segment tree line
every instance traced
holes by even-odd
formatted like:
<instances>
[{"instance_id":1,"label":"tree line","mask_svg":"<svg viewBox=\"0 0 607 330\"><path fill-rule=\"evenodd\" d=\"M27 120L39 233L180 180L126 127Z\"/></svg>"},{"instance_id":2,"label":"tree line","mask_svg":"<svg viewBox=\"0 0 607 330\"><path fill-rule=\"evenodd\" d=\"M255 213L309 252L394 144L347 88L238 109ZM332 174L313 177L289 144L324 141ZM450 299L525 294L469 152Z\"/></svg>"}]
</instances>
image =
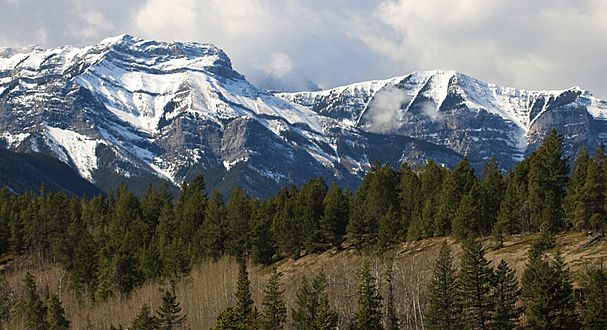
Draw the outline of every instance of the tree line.
<instances>
[{"instance_id":1,"label":"tree line","mask_svg":"<svg viewBox=\"0 0 607 330\"><path fill-rule=\"evenodd\" d=\"M563 151L563 138L553 129L537 150L505 174L494 159L489 160L481 176L477 175L466 157L453 170L443 167L432 161L415 168L407 164L396 170L390 166L376 163L354 192L343 189L333 182L328 187L322 178L313 178L301 187L288 186L270 198L260 200L236 187L227 200L217 190L207 194L203 176L182 185L178 196L174 197L167 186L156 188L150 186L142 198L136 196L124 185L110 194L80 198L56 192L13 194L6 189L0 190L0 254L35 254L44 259L59 262L69 275L69 284L72 289L94 301L103 300L113 295L125 295L148 280L161 279L174 283L190 272L192 266L207 258L217 259L224 255L247 258L254 263L268 264L284 258L298 258L302 255L349 247L361 250L384 251L401 242L432 237L451 236L464 240L492 234L499 245L507 234L542 232L543 241L538 249L550 247L553 233L571 229L602 232L605 224L607 168L605 148L601 145L591 158L583 147L576 158L572 172Z\"/></svg>"}]
</instances>

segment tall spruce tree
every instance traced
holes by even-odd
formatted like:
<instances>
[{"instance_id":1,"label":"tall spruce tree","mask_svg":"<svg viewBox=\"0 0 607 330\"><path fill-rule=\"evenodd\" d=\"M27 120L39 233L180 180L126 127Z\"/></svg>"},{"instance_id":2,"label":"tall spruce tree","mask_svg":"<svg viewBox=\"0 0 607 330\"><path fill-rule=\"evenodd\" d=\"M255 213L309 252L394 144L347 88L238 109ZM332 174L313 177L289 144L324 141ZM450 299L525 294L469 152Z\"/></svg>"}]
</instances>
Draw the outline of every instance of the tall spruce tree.
<instances>
[{"instance_id":1,"label":"tall spruce tree","mask_svg":"<svg viewBox=\"0 0 607 330\"><path fill-rule=\"evenodd\" d=\"M224 251L225 229L226 213L225 206L223 202L223 197L219 191L213 190L207 204L205 212L205 220L197 232L196 237L198 249L198 253L208 256L215 260L218 260Z\"/></svg>"},{"instance_id":2,"label":"tall spruce tree","mask_svg":"<svg viewBox=\"0 0 607 330\"><path fill-rule=\"evenodd\" d=\"M324 213L323 203L327 193L327 188L323 178L315 178L309 180L301 189L298 197L296 211L298 217L302 225L303 233L303 240L304 248L307 253L312 253L320 251L325 247L320 222Z\"/></svg>"},{"instance_id":3,"label":"tall spruce tree","mask_svg":"<svg viewBox=\"0 0 607 330\"><path fill-rule=\"evenodd\" d=\"M556 129L553 129L543 142L540 147L536 150L531 158L530 169L529 168L528 198L530 214L530 220L535 229L552 232L565 228L564 213L562 206L569 168L567 163L567 159L563 157L563 137L557 133Z\"/></svg>"},{"instance_id":4,"label":"tall spruce tree","mask_svg":"<svg viewBox=\"0 0 607 330\"><path fill-rule=\"evenodd\" d=\"M522 311L516 304L520 298L520 291L515 273L503 259L496 268L493 289L491 294L495 309L492 318L492 328L498 330L506 330L515 329Z\"/></svg>"},{"instance_id":5,"label":"tall spruce tree","mask_svg":"<svg viewBox=\"0 0 607 330\"><path fill-rule=\"evenodd\" d=\"M587 165L587 170L584 184L580 191L580 194L576 200L574 212L574 227L581 230L586 230L591 229L600 232L603 230L603 220L605 212L604 208L605 204L603 195L605 190L604 174L598 164L591 159ZM590 220L594 217L593 221Z\"/></svg>"},{"instance_id":6,"label":"tall spruce tree","mask_svg":"<svg viewBox=\"0 0 607 330\"><path fill-rule=\"evenodd\" d=\"M482 207L478 205L479 201L482 197L480 186L475 184L471 190L461 198L459 206L453 219L452 228L452 234L459 239L475 238L480 233L483 220Z\"/></svg>"},{"instance_id":7,"label":"tall spruce tree","mask_svg":"<svg viewBox=\"0 0 607 330\"><path fill-rule=\"evenodd\" d=\"M237 281L237 290L235 294L236 300L236 306L234 307L235 311L239 317L239 320L244 324L251 321L252 317L253 317L254 301L253 301L250 289L250 281L248 277L247 262L245 258L241 258L239 262L239 273Z\"/></svg>"},{"instance_id":8,"label":"tall spruce tree","mask_svg":"<svg viewBox=\"0 0 607 330\"><path fill-rule=\"evenodd\" d=\"M445 241L441 247L439 254L433 269L433 274L429 284L429 306L425 318L425 324L428 329L457 329L463 326L462 319L462 309L458 287L458 283L456 271L453 264L453 258L451 254L451 249Z\"/></svg>"},{"instance_id":9,"label":"tall spruce tree","mask_svg":"<svg viewBox=\"0 0 607 330\"><path fill-rule=\"evenodd\" d=\"M598 268L589 268L585 270L582 282L584 294L584 298L581 303L581 318L582 324L585 329L607 329L607 274L602 267Z\"/></svg>"},{"instance_id":10,"label":"tall spruce tree","mask_svg":"<svg viewBox=\"0 0 607 330\"><path fill-rule=\"evenodd\" d=\"M351 329L356 330L379 330L383 329L382 322L382 299L380 295L377 283L377 279L371 274L371 270L369 262L365 261L361 269L359 276L359 285L357 295L358 306L353 317L352 322Z\"/></svg>"},{"instance_id":11,"label":"tall spruce tree","mask_svg":"<svg viewBox=\"0 0 607 330\"><path fill-rule=\"evenodd\" d=\"M301 281L298 290L296 298L296 306L291 313L293 321L293 327L297 330L333 330L337 328L338 322L338 316L336 312L331 309L329 302L328 294L326 286L326 277L324 273L320 271L311 282L304 276Z\"/></svg>"},{"instance_id":12,"label":"tall spruce tree","mask_svg":"<svg viewBox=\"0 0 607 330\"><path fill-rule=\"evenodd\" d=\"M185 328L186 322L186 315L181 313L182 310L173 289L169 289L164 291L162 297L162 301L157 311L158 329L164 330L168 330L179 329Z\"/></svg>"},{"instance_id":13,"label":"tall spruce tree","mask_svg":"<svg viewBox=\"0 0 607 330\"><path fill-rule=\"evenodd\" d=\"M153 315L150 308L148 304L144 304L141 309L138 315L133 322L129 329L134 330L153 330L158 329L159 325L158 319Z\"/></svg>"},{"instance_id":14,"label":"tall spruce tree","mask_svg":"<svg viewBox=\"0 0 607 330\"><path fill-rule=\"evenodd\" d=\"M577 325L577 318L575 310L575 304L569 272L561 256L557 255L553 260L546 257L536 256L532 257L526 268L522 278L522 296L525 307L524 313L527 327L533 329L574 329Z\"/></svg>"},{"instance_id":15,"label":"tall spruce tree","mask_svg":"<svg viewBox=\"0 0 607 330\"><path fill-rule=\"evenodd\" d=\"M61 302L56 294L49 294L47 301L47 309L46 322L48 325L48 330L62 330L69 329L70 322L67 319L65 315L65 311Z\"/></svg>"},{"instance_id":16,"label":"tall spruce tree","mask_svg":"<svg viewBox=\"0 0 607 330\"><path fill-rule=\"evenodd\" d=\"M388 256L386 263L386 269L385 273L386 283L387 296L386 301L386 330L399 330L399 323L398 312L396 308L394 289L394 260L393 256Z\"/></svg>"},{"instance_id":17,"label":"tall spruce tree","mask_svg":"<svg viewBox=\"0 0 607 330\"><path fill-rule=\"evenodd\" d=\"M23 281L23 291L22 314L25 320L26 328L33 330L47 330L49 325L46 320L46 307L40 298L37 286L35 282L35 279L32 274L27 272Z\"/></svg>"},{"instance_id":18,"label":"tall spruce tree","mask_svg":"<svg viewBox=\"0 0 607 330\"><path fill-rule=\"evenodd\" d=\"M495 157L492 157L483 170L482 180L480 184L480 201L483 221L480 222L479 233L485 235L490 233L493 226L497 221L497 217L499 212L500 206L505 190L504 178Z\"/></svg>"},{"instance_id":19,"label":"tall spruce tree","mask_svg":"<svg viewBox=\"0 0 607 330\"><path fill-rule=\"evenodd\" d=\"M248 254L250 249L250 214L248 204L248 200L243 190L236 188L232 193L227 206L226 227L226 234L225 249L234 257L240 258Z\"/></svg>"},{"instance_id":20,"label":"tall spruce tree","mask_svg":"<svg viewBox=\"0 0 607 330\"><path fill-rule=\"evenodd\" d=\"M463 253L461 259L461 266L459 274L459 286L464 318L464 324L466 329L489 329L491 326L491 317L494 309L493 302L491 298L491 292L493 281L493 273L490 267L490 263L485 257L485 250L477 240L469 239L464 242Z\"/></svg>"},{"instance_id":21,"label":"tall spruce tree","mask_svg":"<svg viewBox=\"0 0 607 330\"><path fill-rule=\"evenodd\" d=\"M273 267L272 272L264 290L264 295L262 303L263 308L261 318L261 329L266 330L279 330L284 328L284 324L287 316L287 309L283 299L284 289L281 288L280 283L281 273L277 271L276 267Z\"/></svg>"},{"instance_id":22,"label":"tall spruce tree","mask_svg":"<svg viewBox=\"0 0 607 330\"><path fill-rule=\"evenodd\" d=\"M576 218L576 208L579 200L582 196L582 191L585 184L588 165L591 160L585 147L581 146L577 154L574 165L573 172L567 185L563 208L564 208L565 215L570 224L575 226Z\"/></svg>"},{"instance_id":23,"label":"tall spruce tree","mask_svg":"<svg viewBox=\"0 0 607 330\"><path fill-rule=\"evenodd\" d=\"M324 210L323 216L320 221L320 228L327 243L334 247L340 248L346 232L346 227L349 220L349 208L350 210L349 200L337 183L333 182L330 187L323 202Z\"/></svg>"}]
</instances>

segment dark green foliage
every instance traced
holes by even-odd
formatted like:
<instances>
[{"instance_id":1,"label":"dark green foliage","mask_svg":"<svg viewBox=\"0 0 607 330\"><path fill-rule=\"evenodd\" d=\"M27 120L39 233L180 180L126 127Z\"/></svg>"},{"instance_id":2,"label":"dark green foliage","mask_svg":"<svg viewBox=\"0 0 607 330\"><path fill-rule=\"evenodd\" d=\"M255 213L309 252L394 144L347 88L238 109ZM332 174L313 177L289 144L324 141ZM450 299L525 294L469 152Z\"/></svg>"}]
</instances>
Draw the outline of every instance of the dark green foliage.
<instances>
[{"instance_id":1,"label":"dark green foliage","mask_svg":"<svg viewBox=\"0 0 607 330\"><path fill-rule=\"evenodd\" d=\"M576 209L578 202L582 196L582 191L585 184L588 165L591 161L585 147L583 145L577 155L574 165L573 172L568 183L563 207L567 219L571 224L575 226L576 218Z\"/></svg>"},{"instance_id":2,"label":"dark green foliage","mask_svg":"<svg viewBox=\"0 0 607 330\"><path fill-rule=\"evenodd\" d=\"M274 239L270 230L268 230L272 225L273 206L271 202L265 201L260 203L256 198L252 198L250 202L251 214L251 260L256 263L266 264L270 264L276 252Z\"/></svg>"},{"instance_id":3,"label":"dark green foliage","mask_svg":"<svg viewBox=\"0 0 607 330\"><path fill-rule=\"evenodd\" d=\"M158 329L165 330L180 329L185 328L186 322L186 315L181 315L182 309L173 290L166 290L163 294L161 304L157 312Z\"/></svg>"},{"instance_id":4,"label":"dark green foliage","mask_svg":"<svg viewBox=\"0 0 607 330\"><path fill-rule=\"evenodd\" d=\"M239 263L239 273L237 283L237 290L235 294L236 300L236 305L234 308L235 312L238 314L240 319L243 323L250 319L253 313L254 303L251 295L250 286L250 281L248 277L248 273L247 268L246 259L242 258Z\"/></svg>"},{"instance_id":5,"label":"dark green foliage","mask_svg":"<svg viewBox=\"0 0 607 330\"><path fill-rule=\"evenodd\" d=\"M429 286L429 306L426 315L426 327L429 329L457 329L463 326L462 319L462 309L458 287L456 271L454 267L449 245L445 241L440 250L439 255L434 266L433 273Z\"/></svg>"},{"instance_id":6,"label":"dark green foliage","mask_svg":"<svg viewBox=\"0 0 607 330\"><path fill-rule=\"evenodd\" d=\"M574 329L577 325L577 318L575 310L575 305L569 272L560 255L557 255L553 260L546 257L539 256L531 258L523 275L522 280L522 296L525 306L525 311L526 327L533 329Z\"/></svg>"},{"instance_id":7,"label":"dark green foliage","mask_svg":"<svg viewBox=\"0 0 607 330\"><path fill-rule=\"evenodd\" d=\"M567 162L563 155L563 138L554 128L541 145L534 153L531 159L528 178L528 198L531 224L534 228L552 232L565 228L564 213L562 206L569 168Z\"/></svg>"},{"instance_id":8,"label":"dark green foliage","mask_svg":"<svg viewBox=\"0 0 607 330\"><path fill-rule=\"evenodd\" d=\"M66 319L65 315L65 311L61 302L58 296L54 294L50 294L47 300L47 314L46 321L48 325L48 330L61 330L68 329L70 322Z\"/></svg>"},{"instance_id":9,"label":"dark green foliage","mask_svg":"<svg viewBox=\"0 0 607 330\"><path fill-rule=\"evenodd\" d=\"M337 328L338 320L338 316L336 312L332 310L329 304L329 299L326 287L326 279L325 274L321 272L311 282L304 276L301 281L298 289L296 303L296 308L292 310L293 327L297 330L333 330Z\"/></svg>"},{"instance_id":10,"label":"dark green foliage","mask_svg":"<svg viewBox=\"0 0 607 330\"><path fill-rule=\"evenodd\" d=\"M303 233L303 240L304 248L307 253L312 253L322 251L326 245L320 225L320 222L323 216L324 208L323 204L327 193L327 188L322 178L309 180L302 188L298 196L297 207L296 211L302 225Z\"/></svg>"},{"instance_id":11,"label":"dark green foliage","mask_svg":"<svg viewBox=\"0 0 607 330\"><path fill-rule=\"evenodd\" d=\"M478 205L482 197L481 187L479 185L475 184L469 192L462 197L454 217L452 225L452 235L460 239L474 238L481 233L483 226L484 228L483 220L487 219L483 217L482 210L482 206Z\"/></svg>"},{"instance_id":12,"label":"dark green foliage","mask_svg":"<svg viewBox=\"0 0 607 330\"><path fill-rule=\"evenodd\" d=\"M457 165L455 169L446 176L443 182L438 202L439 204L434 223L434 236L442 236L449 235L451 231L451 223L454 218L463 196L467 195L477 182L474 172L468 159L465 156L464 159Z\"/></svg>"},{"instance_id":13,"label":"dark green foliage","mask_svg":"<svg viewBox=\"0 0 607 330\"><path fill-rule=\"evenodd\" d=\"M0 274L0 323L6 323L11 317L12 310L14 303L13 293L9 287L4 275Z\"/></svg>"},{"instance_id":14,"label":"dark green foliage","mask_svg":"<svg viewBox=\"0 0 607 330\"><path fill-rule=\"evenodd\" d=\"M283 329L287 314L287 309L283 297L284 289L281 288L280 284L280 280L282 273L278 272L274 266L272 272L264 290L264 295L262 303L263 307L261 317L261 329L268 330L278 330Z\"/></svg>"},{"instance_id":15,"label":"dark green foliage","mask_svg":"<svg viewBox=\"0 0 607 330\"><path fill-rule=\"evenodd\" d=\"M226 212L223 200L223 196L216 190L214 190L207 204L205 212L205 220L202 225L198 230L196 234L196 240L195 245L199 247L197 251L199 255L205 255L217 261L224 251L225 231L224 224L225 226Z\"/></svg>"},{"instance_id":16,"label":"dark green foliage","mask_svg":"<svg viewBox=\"0 0 607 330\"><path fill-rule=\"evenodd\" d=\"M585 182L581 188L575 202L573 223L576 229L585 230L591 229L598 232L602 232L604 225L603 221L605 213L603 195L605 191L605 173L594 160L590 160L587 165Z\"/></svg>"},{"instance_id":17,"label":"dark green foliage","mask_svg":"<svg viewBox=\"0 0 607 330\"><path fill-rule=\"evenodd\" d=\"M380 296L376 278L371 273L371 269L368 261L365 261L359 275L359 285L357 295L358 306L353 317L352 322L351 329L356 330L378 330L383 329L382 322L382 309L381 296Z\"/></svg>"},{"instance_id":18,"label":"dark green foliage","mask_svg":"<svg viewBox=\"0 0 607 330\"><path fill-rule=\"evenodd\" d=\"M502 330L515 329L522 310L516 306L516 304L520 298L520 291L515 273L504 260L501 260L495 271L494 286L491 294L494 305L494 313L492 319L492 328Z\"/></svg>"},{"instance_id":19,"label":"dark green foliage","mask_svg":"<svg viewBox=\"0 0 607 330\"><path fill-rule=\"evenodd\" d=\"M485 252L481 244L477 241L470 239L464 242L464 245L459 275L459 281L460 297L463 310L465 329L489 329L491 326L491 317L494 308L491 293L493 281L493 273L490 267L490 263L485 257Z\"/></svg>"},{"instance_id":20,"label":"dark green foliage","mask_svg":"<svg viewBox=\"0 0 607 330\"><path fill-rule=\"evenodd\" d=\"M394 287L394 268L394 260L391 255L387 260L385 276L386 280L387 287L386 310L386 330L399 330L399 320L395 304Z\"/></svg>"},{"instance_id":21,"label":"dark green foliage","mask_svg":"<svg viewBox=\"0 0 607 330\"><path fill-rule=\"evenodd\" d=\"M482 220L479 224L479 233L483 235L489 234L494 225L497 221L497 217L500 209L500 205L506 188L503 177L496 159L493 157L487 164L483 171L482 180L480 184L480 196L481 218Z\"/></svg>"},{"instance_id":22,"label":"dark green foliage","mask_svg":"<svg viewBox=\"0 0 607 330\"><path fill-rule=\"evenodd\" d=\"M320 220L320 227L324 240L333 247L341 247L341 244L346 233L346 229L349 219L349 198L335 182L333 182L328 191L323 202L324 209L323 216Z\"/></svg>"},{"instance_id":23,"label":"dark green foliage","mask_svg":"<svg viewBox=\"0 0 607 330\"><path fill-rule=\"evenodd\" d=\"M584 297L581 304L581 320L585 329L607 329L607 274L602 268L588 268L585 272L582 281Z\"/></svg>"},{"instance_id":24,"label":"dark green foliage","mask_svg":"<svg viewBox=\"0 0 607 330\"><path fill-rule=\"evenodd\" d=\"M129 329L134 330L153 330L158 329L159 325L158 319L152 314L150 307L146 304L144 304L141 309L140 312L133 322Z\"/></svg>"},{"instance_id":25,"label":"dark green foliage","mask_svg":"<svg viewBox=\"0 0 607 330\"><path fill-rule=\"evenodd\" d=\"M435 162L429 161L420 174L420 192L419 196L420 200L417 204L417 208L413 212L413 216L412 221L407 230L407 240L417 240L434 236L433 228L443 179L446 175L444 170L439 167Z\"/></svg>"},{"instance_id":26,"label":"dark green foliage","mask_svg":"<svg viewBox=\"0 0 607 330\"><path fill-rule=\"evenodd\" d=\"M227 206L227 213L225 229L227 236L225 243L226 251L235 257L239 258L244 256L249 252L250 246L250 237L249 233L250 229L250 215L247 198L244 192L237 187L233 192Z\"/></svg>"},{"instance_id":27,"label":"dark green foliage","mask_svg":"<svg viewBox=\"0 0 607 330\"><path fill-rule=\"evenodd\" d=\"M48 329L48 324L46 320L47 309L40 297L34 277L29 273L27 273L23 281L23 300L21 305L22 311L22 315L25 321L26 327L33 330L43 330Z\"/></svg>"}]
</instances>

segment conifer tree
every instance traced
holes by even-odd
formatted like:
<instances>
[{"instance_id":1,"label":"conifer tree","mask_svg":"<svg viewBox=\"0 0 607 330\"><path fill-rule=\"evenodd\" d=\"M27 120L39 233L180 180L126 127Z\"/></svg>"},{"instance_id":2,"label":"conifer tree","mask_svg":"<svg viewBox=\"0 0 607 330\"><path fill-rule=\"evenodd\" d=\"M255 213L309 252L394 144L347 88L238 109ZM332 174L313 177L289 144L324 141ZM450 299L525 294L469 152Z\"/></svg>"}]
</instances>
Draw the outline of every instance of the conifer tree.
<instances>
[{"instance_id":1,"label":"conifer tree","mask_svg":"<svg viewBox=\"0 0 607 330\"><path fill-rule=\"evenodd\" d=\"M353 317L352 322L351 329L356 330L379 330L383 329L382 322L382 305L376 278L371 273L371 269L368 261L365 261L359 275L359 286L357 294L358 306Z\"/></svg>"},{"instance_id":2,"label":"conifer tree","mask_svg":"<svg viewBox=\"0 0 607 330\"><path fill-rule=\"evenodd\" d=\"M225 231L224 227L226 214L225 206L223 202L223 197L218 190L213 190L206 207L205 214L205 220L202 225L198 230L196 235L197 245L199 246L198 253L203 254L216 260L221 256L224 250Z\"/></svg>"},{"instance_id":3,"label":"conifer tree","mask_svg":"<svg viewBox=\"0 0 607 330\"><path fill-rule=\"evenodd\" d=\"M452 234L459 239L464 239L476 237L481 232L481 224L483 220L482 215L482 209L478 204L482 197L479 185L474 185L470 191L462 197L458 208L453 219L452 228Z\"/></svg>"},{"instance_id":4,"label":"conifer tree","mask_svg":"<svg viewBox=\"0 0 607 330\"><path fill-rule=\"evenodd\" d=\"M393 256L389 256L387 260L386 270L385 274L387 287L386 312L386 330L399 330L399 320L395 304L394 287L394 261Z\"/></svg>"},{"instance_id":5,"label":"conifer tree","mask_svg":"<svg viewBox=\"0 0 607 330\"><path fill-rule=\"evenodd\" d=\"M148 304L144 304L141 308L141 310L129 329L134 330L153 330L158 329L159 325L158 319L153 315L150 308Z\"/></svg>"},{"instance_id":6,"label":"conifer tree","mask_svg":"<svg viewBox=\"0 0 607 330\"><path fill-rule=\"evenodd\" d=\"M493 273L490 267L490 263L485 257L485 252L481 244L473 239L470 239L464 242L464 246L459 275L459 286L463 311L465 328L470 329L487 329L491 327L491 316L493 312L493 306L491 296L491 290L493 282Z\"/></svg>"},{"instance_id":7,"label":"conifer tree","mask_svg":"<svg viewBox=\"0 0 607 330\"><path fill-rule=\"evenodd\" d=\"M602 268L589 268L585 270L582 283L584 291L584 298L581 305L581 320L585 329L607 329L607 274Z\"/></svg>"},{"instance_id":8,"label":"conifer tree","mask_svg":"<svg viewBox=\"0 0 607 330\"><path fill-rule=\"evenodd\" d=\"M161 305L157 311L158 329L164 330L181 329L185 327L186 323L186 315L181 315L182 309L173 290L165 290L163 293Z\"/></svg>"},{"instance_id":9,"label":"conifer tree","mask_svg":"<svg viewBox=\"0 0 607 330\"><path fill-rule=\"evenodd\" d=\"M246 260L245 258L241 258L239 262L239 273L237 281L237 290L235 294L236 302L235 311L243 324L250 320L253 314L254 302L251 295L250 286L250 281L248 275Z\"/></svg>"},{"instance_id":10,"label":"conifer tree","mask_svg":"<svg viewBox=\"0 0 607 330\"><path fill-rule=\"evenodd\" d=\"M382 215L379 219L378 240L378 247L380 250L384 250L393 245L399 242L402 235L403 229L401 220L398 214L395 209L391 206L386 213Z\"/></svg>"},{"instance_id":11,"label":"conifer tree","mask_svg":"<svg viewBox=\"0 0 607 330\"><path fill-rule=\"evenodd\" d=\"M461 200L472 188L477 182L473 169L467 157L458 163L453 171L446 176L442 186L439 198L439 204L434 225L434 236L438 237L450 234L451 230L451 222L454 217Z\"/></svg>"},{"instance_id":12,"label":"conifer tree","mask_svg":"<svg viewBox=\"0 0 607 330\"><path fill-rule=\"evenodd\" d=\"M269 229L272 225L273 208L269 201L260 202L255 198L251 198L250 202L251 216L251 260L255 263L270 264L275 253L276 253L274 237Z\"/></svg>"},{"instance_id":13,"label":"conifer tree","mask_svg":"<svg viewBox=\"0 0 607 330\"><path fill-rule=\"evenodd\" d=\"M453 258L451 255L451 250L447 242L444 242L440 249L439 254L433 269L433 274L429 284L429 307L425 317L427 329L454 329L461 328L462 324L461 320L462 309L458 290L457 275L453 263Z\"/></svg>"},{"instance_id":14,"label":"conifer tree","mask_svg":"<svg viewBox=\"0 0 607 330\"><path fill-rule=\"evenodd\" d=\"M504 235L510 235L519 232L521 229L521 224L525 216L524 212L526 200L526 175L523 182L515 173L522 166L518 165L509 174L506 181L506 189L502 198L496 220L496 222L493 226L493 235L500 247L503 243L503 239Z\"/></svg>"},{"instance_id":15,"label":"conifer tree","mask_svg":"<svg viewBox=\"0 0 607 330\"><path fill-rule=\"evenodd\" d=\"M564 196L564 191L569 170L567 162L563 155L563 137L557 133L556 129L553 129L540 146L534 153L532 157L529 170L528 197L531 224L538 230L553 232L562 229L565 225L562 204Z\"/></svg>"},{"instance_id":16,"label":"conifer tree","mask_svg":"<svg viewBox=\"0 0 607 330\"><path fill-rule=\"evenodd\" d=\"M421 182L418 176L407 163L404 163L401 168L400 175L400 181L398 189L399 190L398 194L400 206L401 224L406 230L409 227L416 217L416 213L420 211L422 207L421 188Z\"/></svg>"},{"instance_id":17,"label":"conifer tree","mask_svg":"<svg viewBox=\"0 0 607 330\"><path fill-rule=\"evenodd\" d=\"M530 328L549 329L572 329L576 327L577 323L577 317L575 311L575 303L573 297L572 285L568 271L561 256L557 255L553 260L540 256L532 257L526 268L522 278L522 296L525 306L525 312L526 326Z\"/></svg>"},{"instance_id":18,"label":"conifer tree","mask_svg":"<svg viewBox=\"0 0 607 330\"><path fill-rule=\"evenodd\" d=\"M340 249L341 244L346 233L346 229L349 219L349 200L337 183L333 181L323 202L324 210L323 216L320 221L320 227L323 233L325 240L331 245Z\"/></svg>"},{"instance_id":19,"label":"conifer tree","mask_svg":"<svg viewBox=\"0 0 607 330\"><path fill-rule=\"evenodd\" d=\"M12 310L14 304L12 291L8 285L6 278L3 274L0 274L0 323L6 322L10 319Z\"/></svg>"},{"instance_id":20,"label":"conifer tree","mask_svg":"<svg viewBox=\"0 0 607 330\"><path fill-rule=\"evenodd\" d=\"M588 165L591 160L588 155L586 149L583 145L577 153L574 165L573 172L567 185L563 208L564 208L565 215L569 222L574 225L576 221L576 208L579 200L582 196L582 190L585 184Z\"/></svg>"},{"instance_id":21,"label":"conifer tree","mask_svg":"<svg viewBox=\"0 0 607 330\"><path fill-rule=\"evenodd\" d=\"M501 260L496 269L495 274L495 278L493 289L491 294L495 309L492 319L492 328L498 330L504 330L515 329L521 314L521 310L516 305L516 304L520 298L520 291L515 273L504 260Z\"/></svg>"},{"instance_id":22,"label":"conifer tree","mask_svg":"<svg viewBox=\"0 0 607 330\"><path fill-rule=\"evenodd\" d=\"M604 214L604 200L603 196L605 187L604 180L604 174L597 163L590 159L586 167L587 171L585 181L576 200L574 212L574 225L576 229L592 229L598 231L602 231L603 227L602 219ZM591 217L595 217L593 220L591 224Z\"/></svg>"},{"instance_id":23,"label":"conifer tree","mask_svg":"<svg viewBox=\"0 0 607 330\"><path fill-rule=\"evenodd\" d=\"M480 186L480 201L483 221L480 222L480 233L484 235L489 234L493 226L497 221L497 217L505 189L504 179L502 175L498 164L494 156L492 157L485 167L483 173L482 180Z\"/></svg>"},{"instance_id":24,"label":"conifer tree","mask_svg":"<svg viewBox=\"0 0 607 330\"><path fill-rule=\"evenodd\" d=\"M46 307L40 298L37 286L33 275L27 272L23 281L23 294L22 311L27 328L33 330L47 330L49 325L46 320Z\"/></svg>"},{"instance_id":25,"label":"conifer tree","mask_svg":"<svg viewBox=\"0 0 607 330\"><path fill-rule=\"evenodd\" d=\"M302 225L297 216L297 191L295 187L284 188L278 195L275 206L277 210L274 216L272 226L272 231L277 243L279 251L284 255L293 258L299 258L303 247Z\"/></svg>"},{"instance_id":26,"label":"conifer tree","mask_svg":"<svg viewBox=\"0 0 607 330\"><path fill-rule=\"evenodd\" d=\"M272 273L268 282L264 290L264 295L262 305L263 307L262 312L261 329L268 330L278 330L283 329L287 314L287 309L283 299L284 289L281 288L280 283L281 273L277 271L276 267L273 267Z\"/></svg>"},{"instance_id":27,"label":"conifer tree","mask_svg":"<svg viewBox=\"0 0 607 330\"><path fill-rule=\"evenodd\" d=\"M225 249L234 257L240 258L249 253L250 245L249 232L250 234L250 215L247 198L244 192L239 188L235 188L227 204L226 227L225 226L226 234Z\"/></svg>"},{"instance_id":28,"label":"conifer tree","mask_svg":"<svg viewBox=\"0 0 607 330\"><path fill-rule=\"evenodd\" d=\"M66 319L65 315L65 311L61 302L56 294L49 294L47 301L47 312L46 321L48 325L48 330L63 330L69 328L70 322Z\"/></svg>"},{"instance_id":29,"label":"conifer tree","mask_svg":"<svg viewBox=\"0 0 607 330\"><path fill-rule=\"evenodd\" d=\"M324 273L320 272L311 282L304 275L300 283L297 294L296 303L297 307L292 310L293 327L297 330L333 330L337 328L338 316L336 312L331 309L329 302L326 286L326 278Z\"/></svg>"},{"instance_id":30,"label":"conifer tree","mask_svg":"<svg viewBox=\"0 0 607 330\"><path fill-rule=\"evenodd\" d=\"M309 253L321 251L324 247L323 237L320 225L320 221L323 216L323 202L326 196L327 188L322 178L315 178L308 181L302 188L298 196L297 207L297 213L302 224L304 249Z\"/></svg>"}]
</instances>

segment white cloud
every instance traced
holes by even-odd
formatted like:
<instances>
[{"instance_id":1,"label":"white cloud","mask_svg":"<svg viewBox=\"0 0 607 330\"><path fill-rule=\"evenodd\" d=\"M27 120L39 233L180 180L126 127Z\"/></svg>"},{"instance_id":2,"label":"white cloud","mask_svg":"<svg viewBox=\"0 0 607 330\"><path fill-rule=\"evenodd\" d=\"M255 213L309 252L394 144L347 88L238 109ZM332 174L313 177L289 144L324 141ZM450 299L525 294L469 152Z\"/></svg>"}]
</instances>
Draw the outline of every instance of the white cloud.
<instances>
[{"instance_id":1,"label":"white cloud","mask_svg":"<svg viewBox=\"0 0 607 330\"><path fill-rule=\"evenodd\" d=\"M106 19L103 14L94 7L90 1L80 0L72 0L73 11L81 20L79 21L71 22L68 27L69 33L77 38L89 40L109 32L113 29L113 24Z\"/></svg>"},{"instance_id":2,"label":"white cloud","mask_svg":"<svg viewBox=\"0 0 607 330\"><path fill-rule=\"evenodd\" d=\"M268 62L263 66L263 70L268 74L276 78L281 78L292 72L295 67L295 65L289 56L281 52L276 52L271 55Z\"/></svg>"}]
</instances>

